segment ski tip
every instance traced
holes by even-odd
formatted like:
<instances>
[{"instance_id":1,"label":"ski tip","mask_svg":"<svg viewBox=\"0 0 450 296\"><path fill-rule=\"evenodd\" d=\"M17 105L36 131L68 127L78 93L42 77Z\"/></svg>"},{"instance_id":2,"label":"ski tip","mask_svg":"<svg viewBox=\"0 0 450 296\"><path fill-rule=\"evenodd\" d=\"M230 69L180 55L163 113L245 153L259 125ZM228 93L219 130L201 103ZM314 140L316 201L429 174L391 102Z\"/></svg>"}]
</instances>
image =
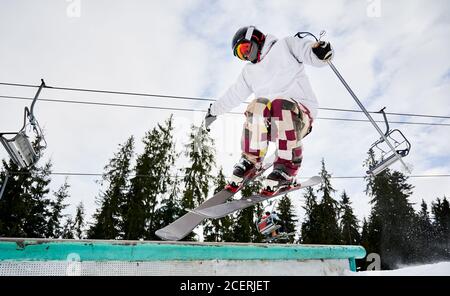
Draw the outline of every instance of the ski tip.
<instances>
[{"instance_id":1,"label":"ski tip","mask_svg":"<svg viewBox=\"0 0 450 296\"><path fill-rule=\"evenodd\" d=\"M165 229L160 229L156 231L155 234L163 240L170 241L177 241L183 238L181 238L169 232L164 230Z\"/></svg>"}]
</instances>

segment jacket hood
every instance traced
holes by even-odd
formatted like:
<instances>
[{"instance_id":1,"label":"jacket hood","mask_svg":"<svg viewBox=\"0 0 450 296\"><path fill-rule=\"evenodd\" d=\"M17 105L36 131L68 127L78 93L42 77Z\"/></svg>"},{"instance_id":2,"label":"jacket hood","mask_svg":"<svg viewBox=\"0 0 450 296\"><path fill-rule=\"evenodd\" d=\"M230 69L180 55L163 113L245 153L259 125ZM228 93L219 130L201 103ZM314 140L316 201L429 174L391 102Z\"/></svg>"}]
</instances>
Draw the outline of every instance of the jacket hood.
<instances>
[{"instance_id":1,"label":"jacket hood","mask_svg":"<svg viewBox=\"0 0 450 296\"><path fill-rule=\"evenodd\" d=\"M274 35L267 34L265 40L260 56L260 60L264 59L264 58L270 50L272 47L278 40Z\"/></svg>"}]
</instances>

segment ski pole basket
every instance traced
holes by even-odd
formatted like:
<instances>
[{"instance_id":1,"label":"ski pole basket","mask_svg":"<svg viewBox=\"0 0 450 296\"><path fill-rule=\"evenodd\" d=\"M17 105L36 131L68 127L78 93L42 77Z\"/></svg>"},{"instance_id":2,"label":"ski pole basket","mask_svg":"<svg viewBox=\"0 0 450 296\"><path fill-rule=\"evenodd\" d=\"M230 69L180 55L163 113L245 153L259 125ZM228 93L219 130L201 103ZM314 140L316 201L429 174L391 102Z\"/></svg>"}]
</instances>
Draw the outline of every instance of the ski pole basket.
<instances>
[{"instance_id":1,"label":"ski pole basket","mask_svg":"<svg viewBox=\"0 0 450 296\"><path fill-rule=\"evenodd\" d=\"M33 113L34 105L42 89L45 85L44 80L41 80L41 84L34 98L30 108L25 107L24 112L24 123L22 128L17 132L0 132L0 141L3 145L8 153L12 161L20 168L27 168L35 164L38 160L40 156L38 151L37 153L34 148L29 136L27 133L27 129L31 128L34 133L35 139L35 143L37 146L39 151L47 146L47 144L45 140L41 129ZM7 139L6 135L12 136Z\"/></svg>"},{"instance_id":2,"label":"ski pole basket","mask_svg":"<svg viewBox=\"0 0 450 296\"><path fill-rule=\"evenodd\" d=\"M379 111L383 115L386 126L386 131L383 138L382 137L374 143L372 145L369 151L373 151L375 162L369 166L367 173L374 175L378 174L388 167L400 159L397 156L399 156L402 158L408 155L411 147L410 143L401 131L397 129L390 130L388 121L385 112L384 113L385 108ZM393 151L386 143L386 139L390 142L394 148Z\"/></svg>"}]
</instances>

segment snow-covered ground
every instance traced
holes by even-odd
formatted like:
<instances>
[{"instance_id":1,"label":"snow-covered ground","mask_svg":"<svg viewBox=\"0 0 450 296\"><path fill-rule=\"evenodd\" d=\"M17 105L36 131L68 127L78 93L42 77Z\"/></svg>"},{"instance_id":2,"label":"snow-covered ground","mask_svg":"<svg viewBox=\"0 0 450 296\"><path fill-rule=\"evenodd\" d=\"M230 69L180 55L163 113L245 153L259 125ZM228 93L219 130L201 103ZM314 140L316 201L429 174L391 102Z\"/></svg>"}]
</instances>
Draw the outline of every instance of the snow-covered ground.
<instances>
[{"instance_id":1,"label":"snow-covered ground","mask_svg":"<svg viewBox=\"0 0 450 296\"><path fill-rule=\"evenodd\" d=\"M450 262L441 262L439 263L431 264L414 266L410 266L394 270L380 271L366 271L354 273L353 271L348 273L352 275L363 276L450 276Z\"/></svg>"}]
</instances>

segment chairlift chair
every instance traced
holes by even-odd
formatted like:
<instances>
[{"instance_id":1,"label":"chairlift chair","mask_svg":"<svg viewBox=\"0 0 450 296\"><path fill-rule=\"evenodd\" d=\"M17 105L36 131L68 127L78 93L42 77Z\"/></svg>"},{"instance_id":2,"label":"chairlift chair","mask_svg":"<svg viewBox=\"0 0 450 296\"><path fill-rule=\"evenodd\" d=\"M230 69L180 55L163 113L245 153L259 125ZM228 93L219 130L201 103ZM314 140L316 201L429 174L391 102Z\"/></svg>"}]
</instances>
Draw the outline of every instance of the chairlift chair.
<instances>
[{"instance_id":1,"label":"chairlift chair","mask_svg":"<svg viewBox=\"0 0 450 296\"><path fill-rule=\"evenodd\" d=\"M386 132L384 133L384 137L380 137L376 142L371 145L369 151L372 151L379 160L375 159L375 162L369 166L367 173L374 175L378 174L402 158L408 155L411 147L411 144L400 130L396 129L391 130L385 113L385 107L378 112L382 114L386 125ZM386 140L389 141L394 149L393 149L386 144Z\"/></svg>"},{"instance_id":2,"label":"chairlift chair","mask_svg":"<svg viewBox=\"0 0 450 296\"><path fill-rule=\"evenodd\" d=\"M282 226L275 224L273 220L270 216L266 218L257 223L257 228L259 232L263 235L269 235L274 231L278 230Z\"/></svg>"},{"instance_id":3,"label":"chairlift chair","mask_svg":"<svg viewBox=\"0 0 450 296\"><path fill-rule=\"evenodd\" d=\"M385 123L387 128L386 132L384 134L383 132L366 109L331 61L327 61L330 67L342 83L352 97L369 120L381 137L381 138L374 143L371 147L373 152L375 147L377 150L381 150L381 160L375 160L375 163L369 167L368 174L375 176L397 161L401 163L407 172L411 173L411 171L402 158L409 154L411 146L410 142L406 138L400 130L394 129L395 130L390 130L387 118L383 107L383 109L378 112L383 114ZM382 144L387 146L387 149L382 149ZM394 136L399 137L397 141Z\"/></svg>"},{"instance_id":4,"label":"chairlift chair","mask_svg":"<svg viewBox=\"0 0 450 296\"><path fill-rule=\"evenodd\" d=\"M271 235L272 232L277 230L281 228L281 224L279 226L270 214L269 216L259 221L256 221L256 227L257 229L262 235L267 236ZM270 211L268 212L272 213L274 210L277 203L277 200L270 200L266 206L264 206L263 212L265 212L267 207L271 207Z\"/></svg>"},{"instance_id":5,"label":"chairlift chair","mask_svg":"<svg viewBox=\"0 0 450 296\"><path fill-rule=\"evenodd\" d=\"M40 156L33 147L29 137L27 134L27 127L32 127L38 144L41 148L45 148L47 144L45 140L41 129L33 113L34 105L43 87L46 87L44 80L41 78L41 84L34 98L30 108L25 107L24 112L24 123L22 128L17 132L0 132L0 141L3 145L8 153L12 161L20 168L29 168L37 162ZM5 135L13 135L9 139Z\"/></svg>"}]
</instances>

